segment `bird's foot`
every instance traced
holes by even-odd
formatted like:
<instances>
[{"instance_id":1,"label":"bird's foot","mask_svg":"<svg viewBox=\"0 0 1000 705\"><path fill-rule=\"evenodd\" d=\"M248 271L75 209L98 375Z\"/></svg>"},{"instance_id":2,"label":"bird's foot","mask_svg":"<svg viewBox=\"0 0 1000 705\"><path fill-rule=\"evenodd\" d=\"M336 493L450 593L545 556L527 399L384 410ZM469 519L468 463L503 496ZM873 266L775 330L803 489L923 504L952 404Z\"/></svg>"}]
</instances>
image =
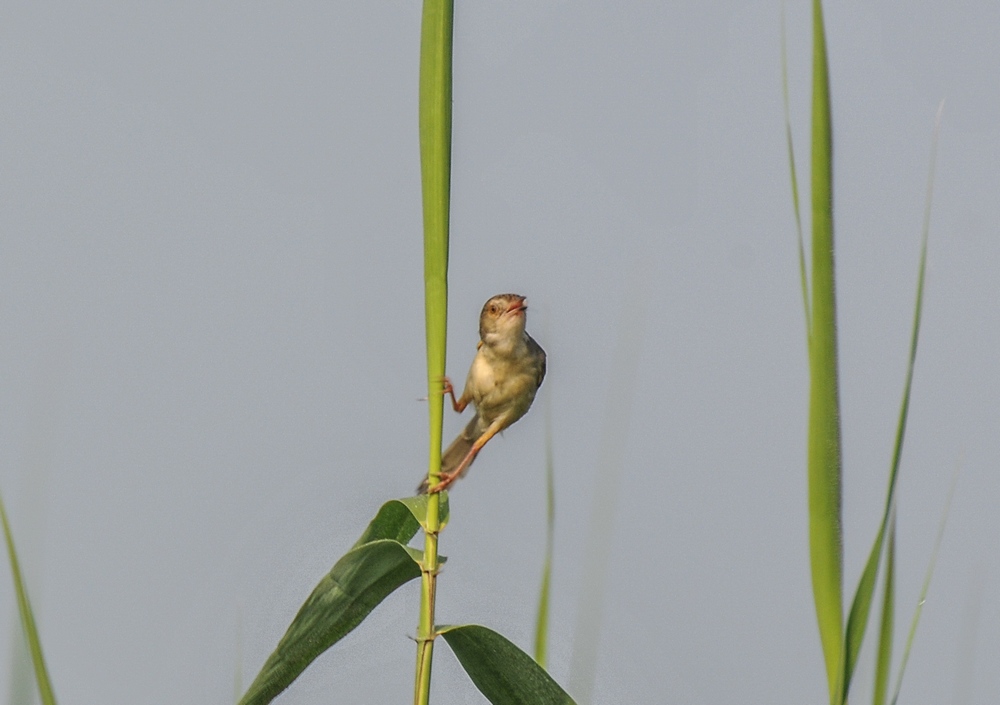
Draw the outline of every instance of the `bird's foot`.
<instances>
[{"instance_id":1,"label":"bird's foot","mask_svg":"<svg viewBox=\"0 0 1000 705\"><path fill-rule=\"evenodd\" d=\"M439 476L439 480L438 484L428 488L427 492L430 494L436 494L446 489L459 478L459 472L454 472L452 473L443 473Z\"/></svg>"}]
</instances>

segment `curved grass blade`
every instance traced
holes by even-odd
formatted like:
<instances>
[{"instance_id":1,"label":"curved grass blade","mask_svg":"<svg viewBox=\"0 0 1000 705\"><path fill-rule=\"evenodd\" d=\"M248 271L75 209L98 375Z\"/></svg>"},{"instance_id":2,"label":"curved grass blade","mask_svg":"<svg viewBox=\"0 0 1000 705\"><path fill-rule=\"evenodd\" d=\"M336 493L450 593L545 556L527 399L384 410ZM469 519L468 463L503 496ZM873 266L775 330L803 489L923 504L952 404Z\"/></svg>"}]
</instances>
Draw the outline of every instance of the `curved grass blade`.
<instances>
[{"instance_id":1,"label":"curved grass blade","mask_svg":"<svg viewBox=\"0 0 1000 705\"><path fill-rule=\"evenodd\" d=\"M429 530L428 518L432 496L427 494L403 498L396 501L407 507L424 531ZM449 512L448 492L445 490L439 494L437 531L443 530L448 522Z\"/></svg>"},{"instance_id":2,"label":"curved grass blade","mask_svg":"<svg viewBox=\"0 0 1000 705\"><path fill-rule=\"evenodd\" d=\"M880 625L879 639L876 662L876 669L873 696L873 705L884 705L886 701L892 654L894 619L895 565L895 549L896 521L894 511L889 524L886 546L886 567L883 590L882 613Z\"/></svg>"},{"instance_id":3,"label":"curved grass blade","mask_svg":"<svg viewBox=\"0 0 1000 705\"><path fill-rule=\"evenodd\" d=\"M916 608L911 623L901 662L891 703L896 705L900 692L904 675L920 618L932 578L944 533L959 474L959 468L956 467L940 522L938 530Z\"/></svg>"},{"instance_id":4,"label":"curved grass blade","mask_svg":"<svg viewBox=\"0 0 1000 705\"><path fill-rule=\"evenodd\" d=\"M40 640L26 587L23 580L21 569L8 519L3 502L0 496L0 519L2 523L21 621L30 652L39 694L43 705L54 705L56 701L47 670Z\"/></svg>"},{"instance_id":5,"label":"curved grass blade","mask_svg":"<svg viewBox=\"0 0 1000 705\"><path fill-rule=\"evenodd\" d=\"M420 552L405 545L417 532L425 517L427 502L408 499L385 502L351 550L341 558L320 582L302 606L275 650L267 660L256 678L240 701L240 705L260 705L267 703L294 681L313 660L360 624L375 607L397 588L421 574ZM447 517L447 499L441 501L445 521Z\"/></svg>"},{"instance_id":6,"label":"curved grass blade","mask_svg":"<svg viewBox=\"0 0 1000 705\"><path fill-rule=\"evenodd\" d=\"M811 335L811 315L808 286L808 281L804 245L804 239L801 219L799 190L790 119L790 105L788 84L785 3L783 2L781 8L781 60L782 82L786 139L793 204L797 234L800 275L805 318L806 323L807 343Z\"/></svg>"},{"instance_id":7,"label":"curved grass blade","mask_svg":"<svg viewBox=\"0 0 1000 705\"><path fill-rule=\"evenodd\" d=\"M554 470L551 407L551 395L546 395L545 442L546 464L546 489L547 507L546 546L539 597L535 635L535 659L542 668L546 668L547 656L547 641L549 605L551 586L551 569L553 552L555 512L554 483Z\"/></svg>"},{"instance_id":8,"label":"curved grass blade","mask_svg":"<svg viewBox=\"0 0 1000 705\"><path fill-rule=\"evenodd\" d=\"M430 495L421 495L416 497L410 497L389 501L382 505L376 515L354 545L355 548L375 540L384 539L394 540L404 545L410 541L420 528L426 524ZM443 492L439 508L439 522L446 525L448 518L448 507L447 492Z\"/></svg>"},{"instance_id":9,"label":"curved grass blade","mask_svg":"<svg viewBox=\"0 0 1000 705\"><path fill-rule=\"evenodd\" d=\"M357 548L365 544L378 540L390 540L398 542L404 545L416 534L420 526L418 519L407 505L401 500L390 500L381 506L376 514L352 548Z\"/></svg>"},{"instance_id":10,"label":"curved grass blade","mask_svg":"<svg viewBox=\"0 0 1000 705\"><path fill-rule=\"evenodd\" d=\"M547 672L528 655L500 634L480 625L440 626L438 632L447 642L463 667L479 690L494 705L575 705L571 697L549 676Z\"/></svg>"},{"instance_id":11,"label":"curved grass blade","mask_svg":"<svg viewBox=\"0 0 1000 705\"><path fill-rule=\"evenodd\" d=\"M10 625L11 629L10 652L7 671L9 680L7 689L6 702L11 705L35 705L39 702L37 692L34 671L24 630L19 618L11 621Z\"/></svg>"},{"instance_id":12,"label":"curved grass blade","mask_svg":"<svg viewBox=\"0 0 1000 705\"><path fill-rule=\"evenodd\" d=\"M813 0L813 74L811 160L812 246L812 311L809 341L810 387L808 454L809 537L812 580L819 631L826 665L831 702L840 702L842 664L844 645L842 591L841 445L838 383L834 259L832 133L828 66L821 0Z\"/></svg>"},{"instance_id":13,"label":"curved grass blade","mask_svg":"<svg viewBox=\"0 0 1000 705\"><path fill-rule=\"evenodd\" d=\"M894 447L885 507L881 524L853 599L846 629L846 646L843 677L844 683L843 693L846 697L863 641L876 584L879 562L890 516L894 506L895 493L905 434L921 321L933 184L938 139L943 102L937 112L933 136L923 226L914 315L905 383Z\"/></svg>"},{"instance_id":14,"label":"curved grass blade","mask_svg":"<svg viewBox=\"0 0 1000 705\"><path fill-rule=\"evenodd\" d=\"M855 592L848 618L845 636L846 647L844 653L844 662L842 694L842 702L846 702L853 674L861 649L876 585L879 563L885 536L886 527L884 523L879 530Z\"/></svg>"}]
</instances>

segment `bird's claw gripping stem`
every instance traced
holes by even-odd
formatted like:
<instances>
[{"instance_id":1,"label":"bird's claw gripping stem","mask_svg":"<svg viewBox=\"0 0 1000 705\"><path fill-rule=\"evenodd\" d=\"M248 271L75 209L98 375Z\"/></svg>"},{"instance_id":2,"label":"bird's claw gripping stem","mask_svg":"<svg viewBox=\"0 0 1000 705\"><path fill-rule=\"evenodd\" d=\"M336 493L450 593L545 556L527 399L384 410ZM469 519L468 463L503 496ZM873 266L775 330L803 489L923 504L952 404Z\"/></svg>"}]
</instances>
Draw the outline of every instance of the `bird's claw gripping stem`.
<instances>
[{"instance_id":1,"label":"bird's claw gripping stem","mask_svg":"<svg viewBox=\"0 0 1000 705\"><path fill-rule=\"evenodd\" d=\"M442 391L443 395L450 395L454 411L461 413L467 405L467 402L460 401L456 398L453 385L450 379L446 376L442 378L443 389Z\"/></svg>"}]
</instances>

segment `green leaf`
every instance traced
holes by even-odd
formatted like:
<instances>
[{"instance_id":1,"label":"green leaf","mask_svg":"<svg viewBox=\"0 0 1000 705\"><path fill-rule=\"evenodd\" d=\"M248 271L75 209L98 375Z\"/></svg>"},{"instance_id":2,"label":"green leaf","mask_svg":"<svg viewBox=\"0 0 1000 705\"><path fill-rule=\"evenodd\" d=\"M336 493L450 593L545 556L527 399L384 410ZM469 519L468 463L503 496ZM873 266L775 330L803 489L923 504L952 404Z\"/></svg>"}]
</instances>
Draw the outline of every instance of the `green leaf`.
<instances>
[{"instance_id":1,"label":"green leaf","mask_svg":"<svg viewBox=\"0 0 1000 705\"><path fill-rule=\"evenodd\" d=\"M791 126L789 100L785 11L785 4L782 2L781 23L781 60L783 97L786 139L792 196L797 235L800 275L808 344L811 328L811 316L803 232L800 209L800 202L796 164Z\"/></svg>"},{"instance_id":2,"label":"green leaf","mask_svg":"<svg viewBox=\"0 0 1000 705\"><path fill-rule=\"evenodd\" d=\"M931 207L937 147L939 138L944 101L938 107L933 134L925 207L921 253L913 336L911 344L911 368L909 374L912 374L912 359L915 354L916 342L921 314L927 246L929 234ZM952 481L938 533L923 585L919 601L912 620L909 634L905 645L892 701L893 705L897 702L901 688L903 678L922 609L934 570L937 556L958 477L957 467Z\"/></svg>"},{"instance_id":3,"label":"green leaf","mask_svg":"<svg viewBox=\"0 0 1000 705\"><path fill-rule=\"evenodd\" d=\"M848 618L845 636L846 646L844 654L844 666L842 692L844 701L846 701L855 667L860 653L874 595L885 534L885 523L879 530L855 592Z\"/></svg>"},{"instance_id":4,"label":"green leaf","mask_svg":"<svg viewBox=\"0 0 1000 705\"><path fill-rule=\"evenodd\" d=\"M429 502L429 495L415 496L386 502L355 544L353 549L376 540L387 539L399 542L415 561L421 565L426 555L419 549L406 545L420 527L427 529L427 513ZM441 529L448 522L448 505L447 492L442 492L440 501L441 515ZM441 565L447 561L447 557L438 556L438 561Z\"/></svg>"},{"instance_id":5,"label":"green leaf","mask_svg":"<svg viewBox=\"0 0 1000 705\"><path fill-rule=\"evenodd\" d=\"M399 500L390 500L381 506L379 510L352 548L357 548L365 544L378 540L392 540L404 545L416 534L420 527L419 522L408 506Z\"/></svg>"},{"instance_id":6,"label":"green leaf","mask_svg":"<svg viewBox=\"0 0 1000 705\"><path fill-rule=\"evenodd\" d=\"M842 590L841 447L838 378L834 260L832 132L828 65L821 1L813 0L814 29L811 164L812 239L812 312L809 336L810 386L808 460L809 528L812 581L820 636L826 665L831 703L841 701L844 644Z\"/></svg>"},{"instance_id":7,"label":"green leaf","mask_svg":"<svg viewBox=\"0 0 1000 705\"><path fill-rule=\"evenodd\" d=\"M441 626L437 631L447 642L476 686L493 705L571 705L575 702L532 658L503 636L485 627L477 625Z\"/></svg>"},{"instance_id":8,"label":"green leaf","mask_svg":"<svg viewBox=\"0 0 1000 705\"><path fill-rule=\"evenodd\" d=\"M239 705L257 705L268 703L291 683L313 660L355 628L375 607L398 587L420 575L420 567L403 545L394 540L379 539L352 549L339 560L308 597L277 646L242 699Z\"/></svg>"},{"instance_id":9,"label":"green leaf","mask_svg":"<svg viewBox=\"0 0 1000 705\"><path fill-rule=\"evenodd\" d=\"M240 702L244 705L268 703L291 683L313 660L360 624L375 607L398 587L420 575L423 556L418 550L405 545L417 532L426 518L427 498L406 498L399 500L390 500L383 505L349 552L343 556L320 582L301 608L277 646ZM446 496L439 502L446 522L448 505Z\"/></svg>"},{"instance_id":10,"label":"green leaf","mask_svg":"<svg viewBox=\"0 0 1000 705\"><path fill-rule=\"evenodd\" d=\"M886 552L886 568L883 589L882 611L876 660L876 666L872 705L884 705L886 701L889 676L890 672L893 641L894 615L895 569L895 538L896 526L895 513L893 513L888 530Z\"/></svg>"},{"instance_id":11,"label":"green leaf","mask_svg":"<svg viewBox=\"0 0 1000 705\"><path fill-rule=\"evenodd\" d=\"M406 506L425 532L429 530L428 514L433 495L423 494L412 497L403 498L398 501ZM448 522L449 514L448 491L439 492L438 522L437 531L443 530Z\"/></svg>"},{"instance_id":12,"label":"green leaf","mask_svg":"<svg viewBox=\"0 0 1000 705\"><path fill-rule=\"evenodd\" d=\"M875 589L879 564L891 513L894 509L895 493L903 449L921 321L924 288L936 149L940 127L941 107L939 107L933 135L921 244L915 305L906 375L894 446L887 493L882 521L854 596L846 628L846 644L843 679L843 694L846 698L863 641Z\"/></svg>"},{"instance_id":13,"label":"green leaf","mask_svg":"<svg viewBox=\"0 0 1000 705\"><path fill-rule=\"evenodd\" d=\"M9 659L7 668L8 678L8 684L5 703L9 705L36 705L39 701L34 669L27 640L20 620L11 620L10 625L11 633Z\"/></svg>"},{"instance_id":14,"label":"green leaf","mask_svg":"<svg viewBox=\"0 0 1000 705\"><path fill-rule=\"evenodd\" d=\"M23 579L12 534L3 502L0 497L0 519L2 523L17 600L19 613L31 656L40 697L43 705L55 705L56 701L48 674L36 625L28 594Z\"/></svg>"},{"instance_id":15,"label":"green leaf","mask_svg":"<svg viewBox=\"0 0 1000 705\"><path fill-rule=\"evenodd\" d=\"M387 539L406 545L422 526L426 529L426 522L429 494L420 496L391 500L382 505L377 514L354 545L355 548L375 540ZM448 518L448 508L447 493L445 492L440 503L440 520L442 529Z\"/></svg>"}]
</instances>

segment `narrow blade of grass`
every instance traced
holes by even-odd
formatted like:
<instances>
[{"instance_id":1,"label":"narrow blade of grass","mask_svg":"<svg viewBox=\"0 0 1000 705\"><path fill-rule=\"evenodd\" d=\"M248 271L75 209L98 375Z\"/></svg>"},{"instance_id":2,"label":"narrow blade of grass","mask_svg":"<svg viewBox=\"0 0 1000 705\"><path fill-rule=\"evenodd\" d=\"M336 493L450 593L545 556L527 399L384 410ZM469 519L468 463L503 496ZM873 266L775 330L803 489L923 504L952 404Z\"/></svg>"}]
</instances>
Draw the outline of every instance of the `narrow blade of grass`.
<instances>
[{"instance_id":1,"label":"narrow blade of grass","mask_svg":"<svg viewBox=\"0 0 1000 705\"><path fill-rule=\"evenodd\" d=\"M808 460L809 528L812 581L819 630L827 671L831 702L839 702L844 644L842 590L841 447L838 384L834 260L832 133L828 66L821 0L813 0L814 26L811 169L812 231L812 311L809 343L810 385Z\"/></svg>"},{"instance_id":2,"label":"narrow blade of grass","mask_svg":"<svg viewBox=\"0 0 1000 705\"><path fill-rule=\"evenodd\" d=\"M17 600L19 614L33 665L38 691L43 705L54 705L56 701L49 677L36 624L22 573L4 504L0 496L0 513Z\"/></svg>"},{"instance_id":3,"label":"narrow blade of grass","mask_svg":"<svg viewBox=\"0 0 1000 705\"><path fill-rule=\"evenodd\" d=\"M903 678L924 604L926 600L939 552L959 475L959 468L956 467L949 490L932 551L931 556L911 623L904 649L891 703L896 705L900 692Z\"/></svg>"},{"instance_id":4,"label":"narrow blade of grass","mask_svg":"<svg viewBox=\"0 0 1000 705\"><path fill-rule=\"evenodd\" d=\"M934 172L941 113L939 108L935 124L929 169L928 186L925 204L915 306L906 376L894 447L885 506L881 524L853 599L846 629L846 645L844 675L844 693L846 697L861 648L876 585L879 562L890 516L894 507L894 502L905 435L921 323Z\"/></svg>"},{"instance_id":5,"label":"narrow blade of grass","mask_svg":"<svg viewBox=\"0 0 1000 705\"><path fill-rule=\"evenodd\" d=\"M887 696L892 654L894 621L895 579L895 545L896 525L895 512L893 512L889 526L886 547L886 565L883 589L882 611L880 623L879 638L876 660L876 667L873 697L873 705L885 705Z\"/></svg>"},{"instance_id":6,"label":"narrow blade of grass","mask_svg":"<svg viewBox=\"0 0 1000 705\"><path fill-rule=\"evenodd\" d=\"M875 591L879 565L883 548L886 528L884 523L879 529L873 546L870 552L853 598L848 618L845 635L846 647L844 653L844 667L842 677L842 702L846 702L855 668L859 657Z\"/></svg>"},{"instance_id":7,"label":"narrow blade of grass","mask_svg":"<svg viewBox=\"0 0 1000 705\"><path fill-rule=\"evenodd\" d=\"M927 243L929 238L930 221L937 148L939 141L941 123L944 105L943 100L938 106L932 138L931 153L929 163L928 179L922 231L922 242L917 294L917 299L911 357L915 355L916 341L921 313L926 262ZM905 646L892 702L895 705L898 698L905 670L920 614L930 582L952 497L957 481L957 468L949 493L929 567L926 575L919 602L912 621L909 635Z\"/></svg>"},{"instance_id":8,"label":"narrow blade of grass","mask_svg":"<svg viewBox=\"0 0 1000 705\"><path fill-rule=\"evenodd\" d=\"M800 276L807 336L807 345L811 334L811 315L803 231L801 220L799 190L790 117L790 106L788 82L786 26L785 15L785 2L781 7L781 60L782 82L785 126L791 188L797 235Z\"/></svg>"},{"instance_id":9,"label":"narrow blade of grass","mask_svg":"<svg viewBox=\"0 0 1000 705\"><path fill-rule=\"evenodd\" d=\"M38 701L37 690L32 662L23 628L19 618L11 621L10 656L8 670L9 677L6 702L10 705L35 705Z\"/></svg>"},{"instance_id":10,"label":"narrow blade of grass","mask_svg":"<svg viewBox=\"0 0 1000 705\"><path fill-rule=\"evenodd\" d=\"M542 668L546 668L547 658L547 639L549 615L549 605L551 586L551 570L554 542L555 503L554 492L554 471L551 404L551 395L547 392L545 410L546 497L547 501L546 545L538 605L535 634L535 659Z\"/></svg>"}]
</instances>

